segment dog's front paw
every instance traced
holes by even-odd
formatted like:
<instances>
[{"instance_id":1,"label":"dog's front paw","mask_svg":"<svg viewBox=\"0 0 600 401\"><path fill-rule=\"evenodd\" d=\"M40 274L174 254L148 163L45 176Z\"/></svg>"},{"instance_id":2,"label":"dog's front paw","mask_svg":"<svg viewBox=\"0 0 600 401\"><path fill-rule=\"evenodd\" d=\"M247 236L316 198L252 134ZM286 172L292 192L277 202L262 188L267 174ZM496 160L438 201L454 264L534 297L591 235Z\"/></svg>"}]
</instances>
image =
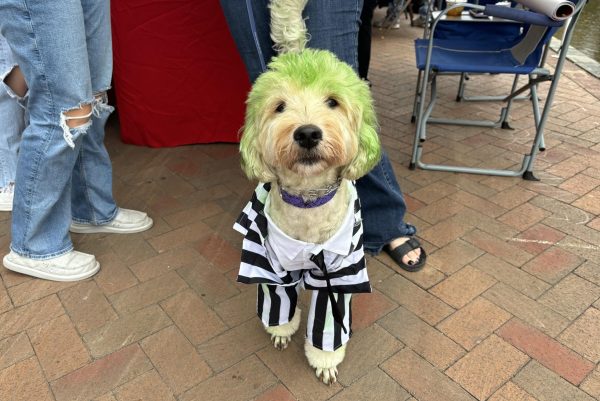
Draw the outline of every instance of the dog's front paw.
<instances>
[{"instance_id":1,"label":"dog's front paw","mask_svg":"<svg viewBox=\"0 0 600 401\"><path fill-rule=\"evenodd\" d=\"M337 368L326 368L324 369L320 368L316 368L315 371L317 377L326 384L330 385L336 382L337 380L338 371Z\"/></svg>"},{"instance_id":2,"label":"dog's front paw","mask_svg":"<svg viewBox=\"0 0 600 401\"><path fill-rule=\"evenodd\" d=\"M291 336L284 336L272 335L271 338L273 344L275 348L281 351L287 348L289 343L291 340Z\"/></svg>"},{"instance_id":3,"label":"dog's front paw","mask_svg":"<svg viewBox=\"0 0 600 401\"><path fill-rule=\"evenodd\" d=\"M290 342L292 335L299 329L301 310L296 308L294 316L291 321L282 325L265 327L265 330L271 335L271 339L273 344L276 349L281 350L286 349Z\"/></svg>"},{"instance_id":4,"label":"dog's front paw","mask_svg":"<svg viewBox=\"0 0 600 401\"><path fill-rule=\"evenodd\" d=\"M345 344L336 350L334 351L324 351L315 347L307 341L305 344L305 354L309 363L315 370L316 376L324 383L329 385L336 382L338 374L337 365L341 363L344 359L346 346Z\"/></svg>"}]
</instances>

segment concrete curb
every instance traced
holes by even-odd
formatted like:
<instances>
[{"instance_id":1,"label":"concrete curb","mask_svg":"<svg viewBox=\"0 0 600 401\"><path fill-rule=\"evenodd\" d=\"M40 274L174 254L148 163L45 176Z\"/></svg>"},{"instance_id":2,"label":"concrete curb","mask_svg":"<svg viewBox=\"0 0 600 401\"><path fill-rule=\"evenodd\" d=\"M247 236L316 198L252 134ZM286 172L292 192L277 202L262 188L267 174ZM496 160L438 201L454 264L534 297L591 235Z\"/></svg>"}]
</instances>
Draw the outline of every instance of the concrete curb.
<instances>
[{"instance_id":1,"label":"concrete curb","mask_svg":"<svg viewBox=\"0 0 600 401\"><path fill-rule=\"evenodd\" d=\"M594 60L580 51L570 45L567 55L567 59L569 60L595 77L600 79L600 62ZM560 40L553 37L550 44L550 48L557 52L561 44Z\"/></svg>"}]
</instances>

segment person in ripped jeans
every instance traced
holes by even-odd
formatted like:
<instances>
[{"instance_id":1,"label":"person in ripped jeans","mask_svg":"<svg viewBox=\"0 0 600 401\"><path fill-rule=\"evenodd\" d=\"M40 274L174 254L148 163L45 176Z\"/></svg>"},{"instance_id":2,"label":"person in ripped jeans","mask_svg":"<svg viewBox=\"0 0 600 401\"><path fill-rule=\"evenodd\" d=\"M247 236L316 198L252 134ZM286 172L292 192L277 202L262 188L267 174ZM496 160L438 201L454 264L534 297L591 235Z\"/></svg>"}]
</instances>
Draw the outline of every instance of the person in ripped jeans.
<instances>
[{"instance_id":1,"label":"person in ripped jeans","mask_svg":"<svg viewBox=\"0 0 600 401\"><path fill-rule=\"evenodd\" d=\"M68 231L82 233L133 233L149 229L153 223L146 213L118 208L112 196L112 167L104 142L104 125L113 108L107 104L106 91L111 87L112 55L109 0L77 0L25 2L21 0L1 0L0 5L0 34L5 37L29 87L27 106L29 124L23 132L18 155L15 180L10 252L3 259L4 266L8 269L35 277L59 281L76 281L92 276L99 270L100 266L94 255L75 251Z\"/></svg>"}]
</instances>

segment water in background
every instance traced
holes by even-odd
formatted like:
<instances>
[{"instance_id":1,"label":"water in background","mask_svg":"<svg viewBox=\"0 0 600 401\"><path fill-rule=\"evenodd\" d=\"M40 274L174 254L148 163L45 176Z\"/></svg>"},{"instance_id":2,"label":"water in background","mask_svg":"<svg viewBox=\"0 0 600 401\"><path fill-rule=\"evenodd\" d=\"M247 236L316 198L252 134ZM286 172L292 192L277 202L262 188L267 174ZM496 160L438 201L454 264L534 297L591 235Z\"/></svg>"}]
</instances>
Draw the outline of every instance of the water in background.
<instances>
[{"instance_id":1,"label":"water in background","mask_svg":"<svg viewBox=\"0 0 600 401\"><path fill-rule=\"evenodd\" d=\"M573 33L573 37L571 42L571 46L582 52L596 61L600 62L600 0L589 0L581 15ZM555 36L560 39L562 36L562 30Z\"/></svg>"}]
</instances>

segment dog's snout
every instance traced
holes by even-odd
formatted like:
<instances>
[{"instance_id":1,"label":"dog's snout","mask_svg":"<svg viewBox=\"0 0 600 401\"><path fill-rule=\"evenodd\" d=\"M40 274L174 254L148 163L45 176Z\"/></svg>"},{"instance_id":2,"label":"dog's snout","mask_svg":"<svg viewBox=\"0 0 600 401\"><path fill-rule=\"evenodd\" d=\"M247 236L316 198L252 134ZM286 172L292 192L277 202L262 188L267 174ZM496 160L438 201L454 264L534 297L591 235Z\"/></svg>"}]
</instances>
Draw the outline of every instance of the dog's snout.
<instances>
[{"instance_id":1,"label":"dog's snout","mask_svg":"<svg viewBox=\"0 0 600 401\"><path fill-rule=\"evenodd\" d=\"M320 128L314 125L311 124L298 127L294 132L294 139L298 144L301 148L310 149L318 145L318 144L322 139L322 132Z\"/></svg>"}]
</instances>

